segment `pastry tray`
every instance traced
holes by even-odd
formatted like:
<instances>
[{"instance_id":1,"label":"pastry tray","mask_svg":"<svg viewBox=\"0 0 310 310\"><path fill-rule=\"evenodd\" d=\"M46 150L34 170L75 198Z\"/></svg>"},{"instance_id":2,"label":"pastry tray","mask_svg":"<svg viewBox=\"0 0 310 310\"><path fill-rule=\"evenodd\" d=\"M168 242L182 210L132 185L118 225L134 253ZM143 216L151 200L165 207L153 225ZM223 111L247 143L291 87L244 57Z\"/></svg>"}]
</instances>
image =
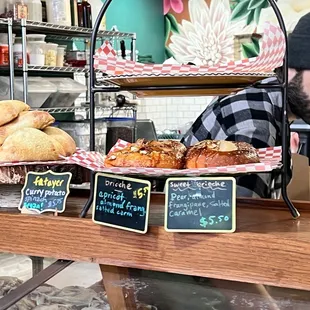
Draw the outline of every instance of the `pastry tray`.
<instances>
[{"instance_id":1,"label":"pastry tray","mask_svg":"<svg viewBox=\"0 0 310 310\"><path fill-rule=\"evenodd\" d=\"M117 58L116 53L109 42L107 41L98 49L94 58L94 68L103 72L104 76L98 81L108 82L134 92L141 96L166 95L181 95L190 93L186 88L192 87L191 92L196 95L213 95L233 92L250 85L263 79L274 75L274 69L282 66L285 52L285 39L282 31L278 26L267 22L264 28L264 33L261 46L261 53L257 57L233 61L223 64L217 64L213 66L208 66L204 65L200 66L176 64L143 64L138 62L127 60Z\"/></svg>"},{"instance_id":2,"label":"pastry tray","mask_svg":"<svg viewBox=\"0 0 310 310\"><path fill-rule=\"evenodd\" d=\"M214 96L228 94L239 91L246 87L269 77L275 76L274 73L254 73L218 73L214 74L210 73L204 74L189 74L176 76L171 74L145 75L125 75L109 77L108 79L110 83L133 92L139 97L172 96L188 96L192 95L199 96Z\"/></svg>"},{"instance_id":3,"label":"pastry tray","mask_svg":"<svg viewBox=\"0 0 310 310\"><path fill-rule=\"evenodd\" d=\"M281 157L281 147L271 147L269 148L259 149L258 151L261 162L254 164L236 165L219 167L198 169L172 169L150 168L136 168L132 167L126 168L115 167L111 168L106 168L104 165L104 157L97 153L92 153L92 159L80 160L76 156L77 164L84 166L84 167L93 171L114 174L128 175L150 177L162 177L185 176L194 177L216 175L241 175L251 173L255 173L270 172L274 170L282 168ZM111 150L111 152L122 149L128 145L127 141L119 140Z\"/></svg>"},{"instance_id":4,"label":"pastry tray","mask_svg":"<svg viewBox=\"0 0 310 310\"><path fill-rule=\"evenodd\" d=\"M69 157L56 161L37 161L21 162L17 161L11 162L0 162L0 184L24 184L25 178L28 172L32 171L35 172L43 172L49 170L56 172L72 172L72 184L81 184L89 181L89 173L87 173L86 169L89 164L94 162L97 157L102 155L99 154L93 155L92 152L87 152L81 149L77 149L76 153Z\"/></svg>"}]
</instances>

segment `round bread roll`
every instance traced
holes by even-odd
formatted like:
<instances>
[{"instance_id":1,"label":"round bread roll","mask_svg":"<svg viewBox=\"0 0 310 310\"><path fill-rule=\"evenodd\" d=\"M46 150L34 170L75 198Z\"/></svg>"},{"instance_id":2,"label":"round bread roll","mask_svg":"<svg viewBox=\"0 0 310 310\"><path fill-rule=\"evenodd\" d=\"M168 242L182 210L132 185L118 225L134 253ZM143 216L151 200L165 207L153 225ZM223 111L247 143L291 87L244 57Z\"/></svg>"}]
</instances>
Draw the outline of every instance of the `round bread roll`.
<instances>
[{"instance_id":1,"label":"round bread roll","mask_svg":"<svg viewBox=\"0 0 310 310\"><path fill-rule=\"evenodd\" d=\"M141 139L125 148L119 151L113 152L106 157L105 164L106 167L141 167L158 168L179 169L183 168L184 164L184 160L186 151L186 147L179 142L169 140L161 142L157 141L145 141Z\"/></svg>"},{"instance_id":2,"label":"round bread roll","mask_svg":"<svg viewBox=\"0 0 310 310\"><path fill-rule=\"evenodd\" d=\"M0 119L0 126L4 125L10 122L19 116L20 113L24 111L28 111L30 108L28 105L21 101L15 100L2 100L4 101L0 101L0 112L1 110Z\"/></svg>"},{"instance_id":3,"label":"round bread roll","mask_svg":"<svg viewBox=\"0 0 310 310\"><path fill-rule=\"evenodd\" d=\"M60 160L59 155L62 155L64 151L63 150L61 145L57 141L50 137L40 130L32 128L25 128L16 131L5 140L3 144L0 148L0 161L4 162L21 161L43 161Z\"/></svg>"},{"instance_id":4,"label":"round bread roll","mask_svg":"<svg viewBox=\"0 0 310 310\"><path fill-rule=\"evenodd\" d=\"M189 169L197 168L218 167L225 166L246 164L253 163L258 163L260 162L257 151L254 147L247 143L243 142L233 142L221 140L206 140L200 142L189 148L186 157L186 162L185 167Z\"/></svg>"},{"instance_id":5,"label":"round bread roll","mask_svg":"<svg viewBox=\"0 0 310 310\"><path fill-rule=\"evenodd\" d=\"M48 127L43 130L44 133L56 140L62 146L64 155L62 156L70 156L76 152L76 144L72 137L69 134L62 130L58 128L54 127Z\"/></svg>"}]
</instances>

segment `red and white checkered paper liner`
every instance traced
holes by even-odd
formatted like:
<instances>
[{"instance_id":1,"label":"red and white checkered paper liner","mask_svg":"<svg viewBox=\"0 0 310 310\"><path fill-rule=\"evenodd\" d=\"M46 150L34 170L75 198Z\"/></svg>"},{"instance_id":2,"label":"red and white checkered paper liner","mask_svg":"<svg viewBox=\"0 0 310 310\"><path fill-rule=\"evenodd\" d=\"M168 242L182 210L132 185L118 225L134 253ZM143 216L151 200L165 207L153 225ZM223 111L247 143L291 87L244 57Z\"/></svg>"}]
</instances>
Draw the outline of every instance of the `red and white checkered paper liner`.
<instances>
[{"instance_id":1,"label":"red and white checkered paper liner","mask_svg":"<svg viewBox=\"0 0 310 310\"><path fill-rule=\"evenodd\" d=\"M97 171L114 174L133 175L140 175L153 177L184 176L200 176L204 175L221 174L241 174L248 173L269 172L282 166L281 162L281 147L269 147L271 148L259 149L258 151L261 162L256 164L235 165L231 166L209 168L199 169L184 169L180 170L176 169L147 168L122 168L116 167L110 168L106 168L103 166L99 167L98 166L93 168L90 164L88 168L92 170ZM123 140L119 140L110 152L120 150L127 146L129 143Z\"/></svg>"},{"instance_id":2,"label":"red and white checkered paper liner","mask_svg":"<svg viewBox=\"0 0 310 310\"><path fill-rule=\"evenodd\" d=\"M94 170L102 168L104 165L104 158L101 154L94 152L88 152L81 149L77 149L76 153L69 157L64 157L63 159L56 161L35 161L23 162L19 161L9 162L0 162L0 167L20 166L23 165L57 165L72 164L76 164L89 169Z\"/></svg>"},{"instance_id":3,"label":"red and white checkered paper liner","mask_svg":"<svg viewBox=\"0 0 310 310\"><path fill-rule=\"evenodd\" d=\"M282 30L277 26L268 22L265 23L263 39L261 47L261 53L258 57L245 59L238 61L232 61L226 64L221 64L213 66L200 66L169 64L144 64L129 60L117 59L116 54L109 42L107 41L99 48L94 58L94 67L109 75L104 79L118 78L126 76L154 76L163 75L184 76L193 75L197 76L206 75L230 74L263 73L271 73L274 69L282 66L285 52L285 40Z\"/></svg>"}]
</instances>

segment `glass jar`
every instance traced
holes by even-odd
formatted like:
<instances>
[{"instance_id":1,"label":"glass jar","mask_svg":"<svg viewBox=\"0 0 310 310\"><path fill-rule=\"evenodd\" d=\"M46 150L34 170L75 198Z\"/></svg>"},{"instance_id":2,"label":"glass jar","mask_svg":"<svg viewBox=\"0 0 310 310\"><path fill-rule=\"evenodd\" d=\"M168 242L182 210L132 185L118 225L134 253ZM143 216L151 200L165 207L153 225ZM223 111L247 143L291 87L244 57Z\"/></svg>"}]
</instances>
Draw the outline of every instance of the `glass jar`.
<instances>
[{"instance_id":1,"label":"glass jar","mask_svg":"<svg viewBox=\"0 0 310 310\"><path fill-rule=\"evenodd\" d=\"M127 142L132 143L135 141L135 131L136 119L134 118L121 118L113 117L107 119L107 127L106 146L106 150L107 154L116 143L119 139L123 140Z\"/></svg>"},{"instance_id":2,"label":"glass jar","mask_svg":"<svg viewBox=\"0 0 310 310\"><path fill-rule=\"evenodd\" d=\"M67 26L71 26L71 11L70 0L48 0L46 2L47 18L48 22L54 24Z\"/></svg>"},{"instance_id":3,"label":"glass jar","mask_svg":"<svg viewBox=\"0 0 310 310\"><path fill-rule=\"evenodd\" d=\"M51 43L47 43L46 45L45 58L45 65L47 66L51 66L56 67L57 63L57 52L58 44Z\"/></svg>"}]
</instances>

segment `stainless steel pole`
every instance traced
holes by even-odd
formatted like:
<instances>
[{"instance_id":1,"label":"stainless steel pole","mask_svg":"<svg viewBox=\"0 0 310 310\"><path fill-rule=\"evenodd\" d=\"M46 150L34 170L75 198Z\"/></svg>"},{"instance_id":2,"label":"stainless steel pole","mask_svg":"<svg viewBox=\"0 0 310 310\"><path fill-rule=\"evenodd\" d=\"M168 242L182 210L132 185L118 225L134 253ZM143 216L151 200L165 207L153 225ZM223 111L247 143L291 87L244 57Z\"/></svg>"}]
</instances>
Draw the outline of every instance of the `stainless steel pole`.
<instances>
[{"instance_id":1,"label":"stainless steel pole","mask_svg":"<svg viewBox=\"0 0 310 310\"><path fill-rule=\"evenodd\" d=\"M14 98L14 63L13 44L13 21L10 17L10 19L8 19L8 36L9 54L9 61L10 79L10 99L13 100Z\"/></svg>"},{"instance_id":2,"label":"stainless steel pole","mask_svg":"<svg viewBox=\"0 0 310 310\"><path fill-rule=\"evenodd\" d=\"M23 68L23 98L25 103L27 103L28 93L28 73L27 54L27 49L26 30L26 20L24 19L21 20L22 40L22 48Z\"/></svg>"}]
</instances>

